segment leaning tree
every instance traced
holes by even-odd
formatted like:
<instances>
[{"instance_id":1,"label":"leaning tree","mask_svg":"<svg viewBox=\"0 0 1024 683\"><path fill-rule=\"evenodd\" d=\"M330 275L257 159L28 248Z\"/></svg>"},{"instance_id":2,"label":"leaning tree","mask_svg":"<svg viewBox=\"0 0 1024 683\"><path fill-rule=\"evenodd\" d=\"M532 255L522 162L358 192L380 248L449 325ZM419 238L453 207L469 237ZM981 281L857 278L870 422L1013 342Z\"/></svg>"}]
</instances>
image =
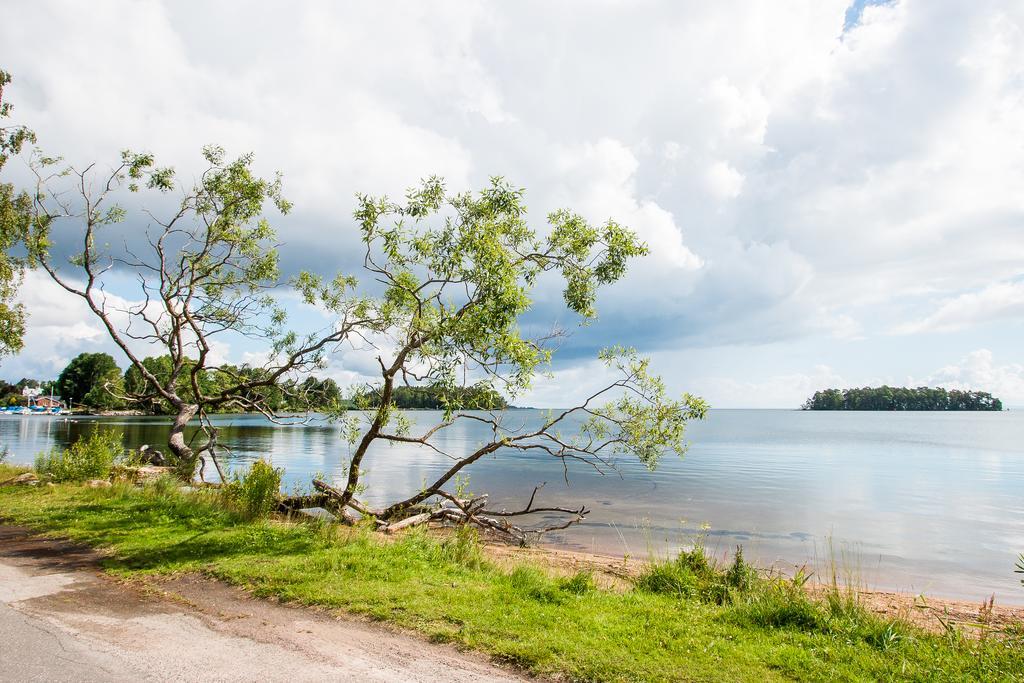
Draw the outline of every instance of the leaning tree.
<instances>
[{"instance_id":1,"label":"leaning tree","mask_svg":"<svg viewBox=\"0 0 1024 683\"><path fill-rule=\"evenodd\" d=\"M365 247L364 266L378 287L372 324L364 326L364 336L378 347L379 379L356 395L369 398L363 411L343 416L350 451L346 470L340 482L313 481L318 493L284 501L284 507L320 504L353 518L353 510L391 529L431 520L471 523L524 541L530 532L560 528L581 520L587 509L537 505L537 488L521 510L489 509L486 497L464 498L456 486L468 468L487 455L520 452L555 458L566 469L573 462L607 472L621 456L633 455L653 470L663 453L685 451L684 432L688 420L703 418L707 407L701 399L685 393L679 400L670 399L661 380L649 373L648 361L621 346L602 351L600 357L611 373L607 384L574 406L548 413L539 424L524 428L517 414L492 410L475 399L498 391L514 397L528 389L537 372L545 372L552 359L552 334L531 337L523 333L521 319L532 307L531 293L542 277L562 282L564 305L585 323L595 317L596 290L623 277L629 260L648 252L632 231L610 220L599 227L566 210L553 212L542 235L528 224L522 192L497 177L481 193L448 195L440 179L431 179L408 193L403 203L360 195L356 214ZM451 459L448 467L414 494L375 508L361 497L363 475L374 444L400 443ZM411 423L394 403L396 388L409 385L440 388L444 409L441 421L413 434ZM437 438L460 421L482 424L489 438L468 452L448 452ZM564 514L563 521L545 527L513 523L513 518L537 513ZM322 285L315 276L301 279L311 293Z\"/></svg>"},{"instance_id":2,"label":"leaning tree","mask_svg":"<svg viewBox=\"0 0 1024 683\"><path fill-rule=\"evenodd\" d=\"M166 403L174 415L167 442L173 464L184 478L191 478L208 453L223 480L216 454L217 432L209 418L210 412L228 410L256 411L274 419L274 409L265 398L288 378L322 365L324 354L366 321L370 309L361 297L349 295L350 281L342 277L318 289L305 284L302 295L337 315L330 327L300 336L286 327L286 315L274 294L282 285L274 232L263 213L268 201L284 214L291 207L281 194L281 179L267 180L253 173L251 154L229 161L219 147L206 147L202 153L207 165L196 181L172 200L176 177L173 170L156 166L152 155L126 152L112 169L62 167L61 161L36 155L32 166L37 178L31 225L25 238L30 258L64 289L84 301L143 381L129 384L121 398L143 404ZM250 337L270 349L264 365L239 368L221 363L214 352L217 340ZM153 191L164 211L136 210L130 217L121 194ZM186 426L197 417L205 440L197 445L186 438ZM157 372L146 357L154 348L167 359L165 371ZM122 286L114 297L112 280L134 279L134 297ZM61 249L72 250L66 261L55 256ZM114 229L123 223L129 230Z\"/></svg>"}]
</instances>

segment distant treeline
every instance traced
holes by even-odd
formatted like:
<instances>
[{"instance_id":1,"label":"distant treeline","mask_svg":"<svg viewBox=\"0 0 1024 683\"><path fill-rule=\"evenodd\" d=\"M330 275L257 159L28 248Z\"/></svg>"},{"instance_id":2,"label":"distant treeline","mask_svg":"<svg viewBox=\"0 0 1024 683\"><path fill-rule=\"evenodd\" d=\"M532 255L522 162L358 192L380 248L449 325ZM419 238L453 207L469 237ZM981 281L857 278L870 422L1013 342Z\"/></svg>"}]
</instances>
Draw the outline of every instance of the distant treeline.
<instances>
[{"instance_id":1,"label":"distant treeline","mask_svg":"<svg viewBox=\"0 0 1024 683\"><path fill-rule=\"evenodd\" d=\"M506 399L488 385L477 385L465 387L443 387L438 384L428 386L399 386L394 389L392 400L399 409L443 409L449 404L459 409L500 410L508 407ZM358 408L368 408L377 407L380 402L380 395L374 392L363 392L356 397L355 403Z\"/></svg>"},{"instance_id":2,"label":"distant treeline","mask_svg":"<svg viewBox=\"0 0 1024 683\"><path fill-rule=\"evenodd\" d=\"M802 405L803 410L864 410L889 411L1002 411L1002 402L987 392L952 390L925 387L911 388L882 386L876 387L853 388L844 390L828 389L817 392Z\"/></svg>"},{"instance_id":3,"label":"distant treeline","mask_svg":"<svg viewBox=\"0 0 1024 683\"><path fill-rule=\"evenodd\" d=\"M14 385L0 380L0 405L25 405L28 399L22 392L27 387L38 389L41 395L59 397L67 407L106 411L126 410L157 414L174 414L175 409L154 392L141 372L133 366L123 373L111 355L104 353L82 353L70 361L56 380L46 381L24 378ZM333 379L307 376L300 380L289 379L268 387L262 387L247 399L258 399L271 410L283 412L309 410L331 412L342 410L375 408L379 403L379 395L372 389L344 393ZM392 400L399 409L444 409L448 404L457 409L503 409L509 406L505 398L485 383L466 387L444 387L440 385L395 387ZM214 395L222 386L236 383L239 378L258 378L263 370L244 366L223 365L200 373L197 379L203 394ZM172 368L171 356L146 357L142 362L146 369L162 381L169 379ZM193 393L187 367L179 379L178 392L186 400L192 400ZM240 411L244 406L230 404L223 407L226 412Z\"/></svg>"},{"instance_id":4,"label":"distant treeline","mask_svg":"<svg viewBox=\"0 0 1024 683\"><path fill-rule=\"evenodd\" d=\"M128 410L156 414L175 414L175 409L155 393L142 373L134 365L123 373L111 355L104 353L82 353L70 361L56 380L46 381L24 378L14 385L0 380L0 405L25 405L29 399L22 393L25 388L36 388L43 397L52 395L62 401L66 407L106 411ZM258 390L268 407L276 411L324 410L348 407L340 388L333 379L308 376L300 380L288 380ZM221 386L235 383L240 378L256 378L264 371L243 365L239 366L224 365L201 373L197 379L202 391L208 395L216 393ZM170 356L145 357L142 363L147 370L162 380L170 377L172 362ZM187 401L193 400L187 365L179 380L179 393ZM237 405L226 405L223 409L229 412L243 409Z\"/></svg>"}]
</instances>

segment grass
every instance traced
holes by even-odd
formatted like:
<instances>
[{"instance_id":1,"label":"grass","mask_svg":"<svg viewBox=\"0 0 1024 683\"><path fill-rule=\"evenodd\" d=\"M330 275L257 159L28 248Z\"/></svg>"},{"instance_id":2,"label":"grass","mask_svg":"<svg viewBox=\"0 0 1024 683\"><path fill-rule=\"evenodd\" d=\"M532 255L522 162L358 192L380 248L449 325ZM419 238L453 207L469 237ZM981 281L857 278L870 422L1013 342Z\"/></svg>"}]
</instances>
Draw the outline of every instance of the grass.
<instances>
[{"instance_id":1,"label":"grass","mask_svg":"<svg viewBox=\"0 0 1024 683\"><path fill-rule=\"evenodd\" d=\"M535 672L576 680L640 681L913 680L1021 680L1024 676L1024 636L978 639L925 633L903 623L881 621L858 606L855 598L837 593L825 600L813 600L793 580L758 580L741 564L719 570L691 553L651 568L632 591L598 589L589 573L557 578L530 564L504 570L485 561L472 531L465 530L441 540L415 529L387 543L368 530L251 519L222 505L215 493L183 493L166 484L137 489L119 485L104 490L61 484L54 486L0 488L0 517L108 549L107 570L126 576L198 571L250 589L256 594L304 604L337 608L420 632L430 639L475 649ZM14 474L14 469L0 465L0 481Z\"/></svg>"}]
</instances>

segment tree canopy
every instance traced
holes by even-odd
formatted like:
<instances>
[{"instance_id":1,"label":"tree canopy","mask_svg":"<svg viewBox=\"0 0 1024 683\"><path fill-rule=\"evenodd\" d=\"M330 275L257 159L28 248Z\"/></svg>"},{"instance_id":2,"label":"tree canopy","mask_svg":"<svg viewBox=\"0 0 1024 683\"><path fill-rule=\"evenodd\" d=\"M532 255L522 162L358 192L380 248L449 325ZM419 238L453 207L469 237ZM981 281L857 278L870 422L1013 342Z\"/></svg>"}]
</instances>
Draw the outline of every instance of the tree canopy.
<instances>
[{"instance_id":1,"label":"tree canopy","mask_svg":"<svg viewBox=\"0 0 1024 683\"><path fill-rule=\"evenodd\" d=\"M87 403L99 407L107 407L111 403L102 396L110 394L104 390L108 382L119 380L121 372L113 357L105 353L80 353L67 365L58 377L57 386L61 396L68 406Z\"/></svg>"},{"instance_id":2,"label":"tree canopy","mask_svg":"<svg viewBox=\"0 0 1024 683\"><path fill-rule=\"evenodd\" d=\"M12 184L0 181L0 357L21 351L25 329L25 312L23 306L14 302L18 287L21 283L25 260L17 252L30 225L32 213L32 200L26 192L17 192ZM19 153L24 145L36 141L33 132L24 126L0 126L0 172L4 168L10 157ZM0 69L0 121L10 117L13 107L4 98L4 89L12 80L11 75Z\"/></svg>"},{"instance_id":3,"label":"tree canopy","mask_svg":"<svg viewBox=\"0 0 1024 683\"><path fill-rule=\"evenodd\" d=\"M508 402L502 395L485 383L466 387L448 387L438 384L426 386L399 386L395 388L392 398L395 407L401 409L422 409L445 410L451 405L458 405L465 409L476 410L500 410L508 407ZM378 408L380 404L380 395L373 391L363 391L357 395L351 406L357 408Z\"/></svg>"},{"instance_id":4,"label":"tree canopy","mask_svg":"<svg viewBox=\"0 0 1024 683\"><path fill-rule=\"evenodd\" d=\"M688 394L672 400L660 379L649 372L649 363L630 348L612 347L600 355L610 374L608 384L574 406L548 414L540 425L527 427L497 411L481 414L477 397L504 394L514 398L530 388L536 375L551 366L553 334L527 336L519 322L532 305L532 292L543 273L562 284L563 304L585 324L596 317L597 290L622 278L629 260L648 252L635 233L611 219L597 226L567 209L550 213L543 231L529 225L523 190L496 176L479 192L448 193L440 178L430 178L410 190L402 202L361 194L355 215L363 234L365 269L383 291L365 305L373 314L359 332L378 351L379 379L367 389L377 407L345 418L351 451L343 488L337 489L320 481L320 490L331 497L337 509L351 508L386 521L401 518L433 498L458 501L449 484L468 467L487 455L518 451L553 457L563 464L582 463L603 472L614 467L618 456L634 455L652 470L666 452L683 453L686 421L703 417L707 408L702 400ZM377 441L410 444L451 458L451 466L413 495L374 510L358 499L365 459ZM440 421L416 435L398 408L398 397L405 387L429 387L442 398L443 415ZM450 513L521 538L525 532L507 521L507 517L545 511L571 515L570 524L582 519L586 509L534 508L534 496L522 511L503 513L472 504ZM483 422L492 438L467 453L446 453L431 440L437 433L464 419ZM305 274L298 285L310 304L330 290L318 276Z\"/></svg>"},{"instance_id":5,"label":"tree canopy","mask_svg":"<svg viewBox=\"0 0 1024 683\"><path fill-rule=\"evenodd\" d=\"M829 389L815 392L801 407L805 410L862 410L887 411L1002 411L1002 402L987 392L924 387L912 388L883 386L879 387L850 388L845 390Z\"/></svg>"},{"instance_id":6,"label":"tree canopy","mask_svg":"<svg viewBox=\"0 0 1024 683\"><path fill-rule=\"evenodd\" d=\"M168 435L168 448L182 476L190 478L206 452L220 471L215 455L216 431L205 415L222 410L258 411L273 417L273 400L294 376L318 367L330 345L345 339L361 313L360 304L334 298L338 326L301 336L286 327L286 314L273 295L284 284L279 273L275 234L263 212L267 203L286 214L291 204L282 196L280 178L265 179L252 172L253 155L229 159L220 147L208 146L202 150L206 167L193 184L184 186L176 208L161 215L144 209L139 219L148 223L141 248L106 240L113 226L128 220L129 212L120 202L124 192L165 194L174 189L178 180L173 168L157 166L152 155L124 151L119 162L106 172L93 164L82 169L36 154L31 165L38 181L33 195L32 220L24 240L31 260L68 292L81 298L102 323L110 337L128 359L135 372L123 385L121 400L172 407L175 418ZM264 341L269 355L262 366L237 368L215 362L210 355L216 340L234 334ZM115 270L134 274L138 283L137 302L119 308L107 294L108 279ZM195 451L184 439L185 427L196 415L210 438ZM80 249L66 265L55 261L50 250L57 235ZM147 344L169 359L169 367L159 375L136 351Z\"/></svg>"}]
</instances>

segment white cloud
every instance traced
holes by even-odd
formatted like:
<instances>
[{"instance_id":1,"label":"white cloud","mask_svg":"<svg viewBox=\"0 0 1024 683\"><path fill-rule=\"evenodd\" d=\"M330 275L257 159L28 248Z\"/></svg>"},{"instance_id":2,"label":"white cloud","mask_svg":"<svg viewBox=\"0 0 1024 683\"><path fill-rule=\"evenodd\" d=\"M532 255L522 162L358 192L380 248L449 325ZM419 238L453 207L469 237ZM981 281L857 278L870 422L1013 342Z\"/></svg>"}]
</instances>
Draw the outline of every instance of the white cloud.
<instances>
[{"instance_id":1,"label":"white cloud","mask_svg":"<svg viewBox=\"0 0 1024 683\"><path fill-rule=\"evenodd\" d=\"M709 188L713 195L721 199L732 199L739 196L743 186L744 176L738 171L725 162L717 161L707 171L707 180Z\"/></svg>"},{"instance_id":2,"label":"white cloud","mask_svg":"<svg viewBox=\"0 0 1024 683\"><path fill-rule=\"evenodd\" d=\"M857 26L842 32L848 0L810 0L697 3L515 3L260 4L140 2L75 3L8 2L0 35L18 117L36 128L45 147L76 161L109 160L123 147L148 148L190 175L202 143L219 142L234 152L255 151L260 170L282 170L297 212L278 221L285 267L358 271L359 259L350 217L354 191L397 194L426 174L443 174L454 191L480 186L496 173L525 188L535 224L551 209L567 205L595 222L613 218L639 231L654 252L599 301L604 326L576 337L582 343L622 341L650 349L731 342L748 349L775 339L815 338L830 353L836 339L869 338L895 329L929 334L1019 318L1024 258L1024 148L1014 142L1024 139L1024 4L1007 0L909 0L866 7ZM82 344L93 343L85 319L54 334L79 336ZM548 288L535 298L554 312L558 293ZM47 26L45 45L21 26Z\"/></svg>"},{"instance_id":3,"label":"white cloud","mask_svg":"<svg viewBox=\"0 0 1024 683\"><path fill-rule=\"evenodd\" d=\"M941 368L919 381L911 379L908 383L912 386L920 385L939 386L949 389L956 389L986 391L1003 401L1004 405L1017 406L1024 405L1024 365L1018 363L996 364L993 353L986 349L979 349L968 354L957 363Z\"/></svg>"},{"instance_id":4,"label":"white cloud","mask_svg":"<svg viewBox=\"0 0 1024 683\"><path fill-rule=\"evenodd\" d=\"M826 365L817 365L808 373L790 373L771 376L759 381L746 381L731 377L714 376L710 377L694 377L688 382L690 391L706 398L714 408L761 408L798 407L816 391L828 388L848 386L846 381Z\"/></svg>"},{"instance_id":5,"label":"white cloud","mask_svg":"<svg viewBox=\"0 0 1024 683\"><path fill-rule=\"evenodd\" d=\"M963 294L947 300L932 313L923 319L899 326L894 332L902 334L909 334L927 332L946 332L960 330L980 324L1006 318L1019 319L1024 318L1024 281L995 283L979 291Z\"/></svg>"},{"instance_id":6,"label":"white cloud","mask_svg":"<svg viewBox=\"0 0 1024 683\"><path fill-rule=\"evenodd\" d=\"M109 352L124 365L121 353L113 346L101 324L81 299L65 291L42 272L29 271L18 291L17 301L25 306L28 313L26 325L25 349L16 357L1 360L5 377L16 379L25 377L45 379L55 377L73 357L82 352ZM115 297L110 303L119 307L126 302Z\"/></svg>"}]
</instances>

